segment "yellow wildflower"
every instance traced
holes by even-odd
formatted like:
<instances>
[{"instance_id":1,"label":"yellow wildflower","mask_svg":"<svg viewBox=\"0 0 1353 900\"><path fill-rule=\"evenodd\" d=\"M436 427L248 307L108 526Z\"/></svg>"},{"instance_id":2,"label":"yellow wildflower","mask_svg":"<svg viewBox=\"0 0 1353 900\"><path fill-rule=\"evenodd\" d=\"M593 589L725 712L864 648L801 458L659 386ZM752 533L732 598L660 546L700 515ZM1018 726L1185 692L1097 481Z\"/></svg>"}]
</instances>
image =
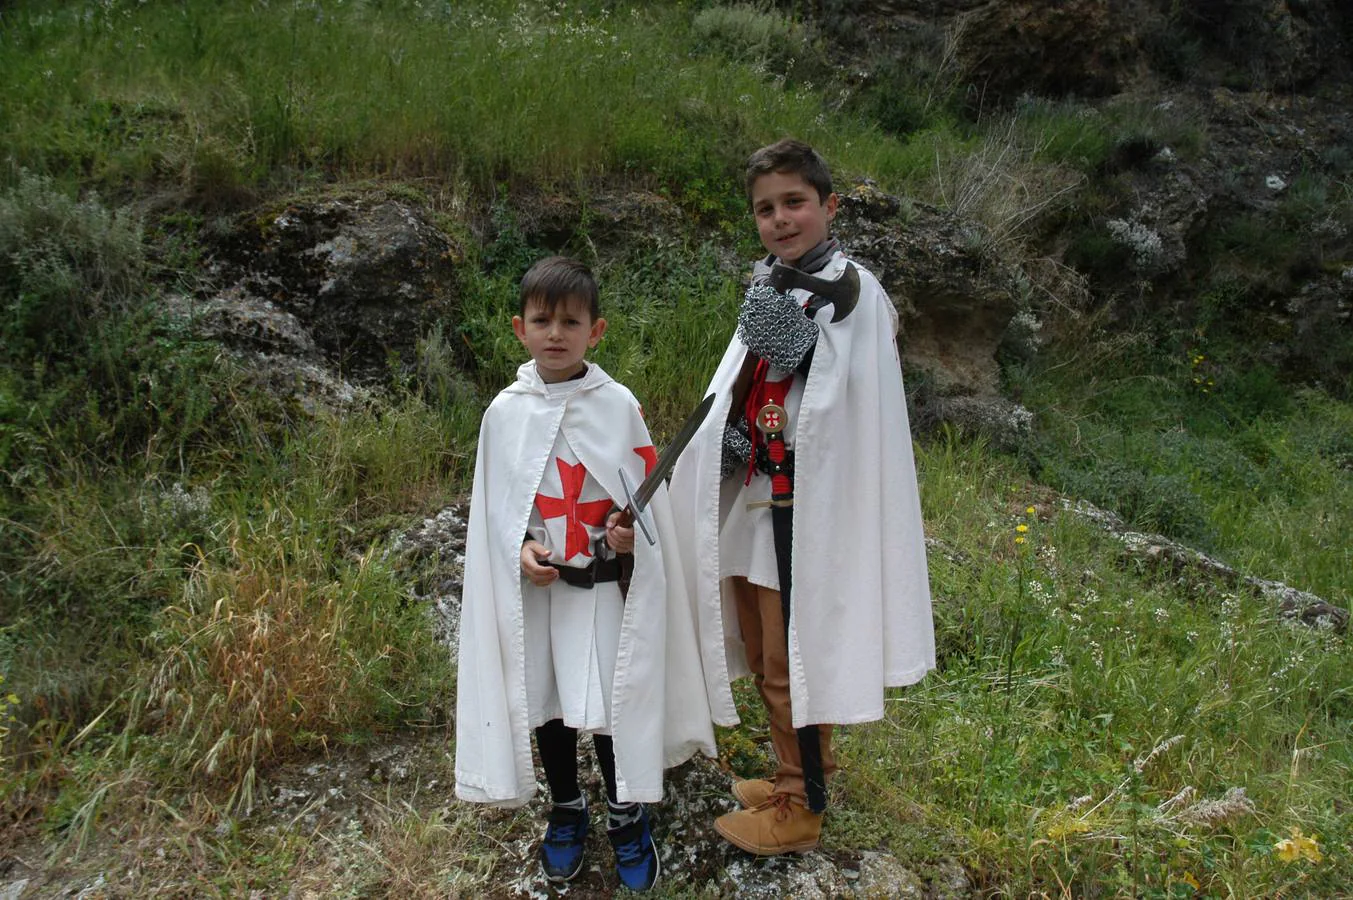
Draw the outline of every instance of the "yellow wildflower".
<instances>
[{"instance_id":1,"label":"yellow wildflower","mask_svg":"<svg viewBox=\"0 0 1353 900\"><path fill-rule=\"evenodd\" d=\"M1274 846L1274 852L1280 860L1290 863L1304 858L1314 863L1320 863L1323 858L1315 835L1307 836L1303 835L1299 827L1293 826L1291 830L1291 837L1277 842Z\"/></svg>"},{"instance_id":2,"label":"yellow wildflower","mask_svg":"<svg viewBox=\"0 0 1353 900\"><path fill-rule=\"evenodd\" d=\"M1016 531L1022 534L1028 531L1028 526L1022 523L1016 526Z\"/></svg>"},{"instance_id":3,"label":"yellow wildflower","mask_svg":"<svg viewBox=\"0 0 1353 900\"><path fill-rule=\"evenodd\" d=\"M1081 820L1075 819L1068 821L1062 820L1054 823L1048 828L1047 835L1051 840L1061 840L1071 835L1088 833L1091 829L1087 823Z\"/></svg>"},{"instance_id":4,"label":"yellow wildflower","mask_svg":"<svg viewBox=\"0 0 1353 900\"><path fill-rule=\"evenodd\" d=\"M1025 539L1022 535L1016 537L1014 542L1017 544L1021 544L1025 543Z\"/></svg>"},{"instance_id":5,"label":"yellow wildflower","mask_svg":"<svg viewBox=\"0 0 1353 900\"><path fill-rule=\"evenodd\" d=\"M1027 515L1033 515L1036 511L1035 506L1028 506L1025 511Z\"/></svg>"}]
</instances>

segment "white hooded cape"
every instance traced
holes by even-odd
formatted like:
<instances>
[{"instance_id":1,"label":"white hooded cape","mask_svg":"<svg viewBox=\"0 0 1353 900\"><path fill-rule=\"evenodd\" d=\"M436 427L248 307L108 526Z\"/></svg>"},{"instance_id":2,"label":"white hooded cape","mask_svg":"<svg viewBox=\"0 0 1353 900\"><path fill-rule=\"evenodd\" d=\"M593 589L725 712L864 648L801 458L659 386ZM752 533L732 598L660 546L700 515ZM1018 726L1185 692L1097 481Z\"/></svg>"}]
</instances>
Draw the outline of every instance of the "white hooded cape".
<instances>
[{"instance_id":1,"label":"white hooded cape","mask_svg":"<svg viewBox=\"0 0 1353 900\"><path fill-rule=\"evenodd\" d=\"M815 316L820 329L795 428L795 483L789 668L793 726L858 723L882 718L884 687L912 684L935 666L933 627L919 496L891 303L874 276L856 264L862 285L857 307L845 319L832 323L830 307ZM730 393L747 348L735 335L708 388L719 397L702 427L677 463L670 487L687 582L696 593L704 671L714 720L722 725L738 722L728 682L749 671L731 595L720 582L719 548L722 434L731 402ZM848 261L839 251L816 277L838 279Z\"/></svg>"},{"instance_id":2,"label":"white hooded cape","mask_svg":"<svg viewBox=\"0 0 1353 900\"><path fill-rule=\"evenodd\" d=\"M520 550L537 489L560 429L580 461L619 507L625 503L618 472L622 465L635 485L645 477L646 460L637 450L653 447L634 395L593 364L577 390L564 396L549 397L532 361L519 367L517 381L502 391L485 412L481 424L468 527L458 663L456 721L456 795L462 799L514 807L527 801L536 793L526 695ZM675 556L676 542L666 488L660 488L649 505L659 536L655 547L637 534L634 575L626 599L612 691L611 730L614 744L619 801L655 802L662 798L663 768L679 764L697 751L716 755L711 719L701 671L694 615L681 566Z\"/></svg>"}]
</instances>

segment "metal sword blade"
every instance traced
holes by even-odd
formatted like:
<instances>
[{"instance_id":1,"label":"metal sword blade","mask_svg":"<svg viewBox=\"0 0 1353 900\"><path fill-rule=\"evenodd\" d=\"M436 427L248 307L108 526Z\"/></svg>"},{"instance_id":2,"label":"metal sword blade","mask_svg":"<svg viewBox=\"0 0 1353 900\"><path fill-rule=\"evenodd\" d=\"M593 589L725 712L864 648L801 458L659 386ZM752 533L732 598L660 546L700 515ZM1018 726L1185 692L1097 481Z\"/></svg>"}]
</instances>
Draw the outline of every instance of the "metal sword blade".
<instances>
[{"instance_id":1,"label":"metal sword blade","mask_svg":"<svg viewBox=\"0 0 1353 900\"><path fill-rule=\"evenodd\" d=\"M702 424L714 402L716 394L708 394L688 417L672 440L661 454L652 470L645 478L634 493L633 502L637 510L643 510L674 465L677 459Z\"/></svg>"}]
</instances>

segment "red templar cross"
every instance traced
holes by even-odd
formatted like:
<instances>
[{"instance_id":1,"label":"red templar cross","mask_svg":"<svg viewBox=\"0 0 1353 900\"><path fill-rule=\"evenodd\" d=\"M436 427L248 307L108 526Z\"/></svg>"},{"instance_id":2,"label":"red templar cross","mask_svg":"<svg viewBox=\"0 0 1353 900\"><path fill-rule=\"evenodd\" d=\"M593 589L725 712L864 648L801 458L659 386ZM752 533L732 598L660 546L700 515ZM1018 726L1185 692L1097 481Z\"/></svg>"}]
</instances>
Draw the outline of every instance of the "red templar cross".
<instances>
[{"instance_id":1,"label":"red templar cross","mask_svg":"<svg viewBox=\"0 0 1353 900\"><path fill-rule=\"evenodd\" d=\"M584 464L571 465L556 457L563 497L550 497L537 492L535 503L543 518L548 519L565 516L565 561L580 553L586 556L591 556L588 533L584 525L602 526L612 506L610 498L579 503L579 498L587 473Z\"/></svg>"},{"instance_id":2,"label":"red templar cross","mask_svg":"<svg viewBox=\"0 0 1353 900\"><path fill-rule=\"evenodd\" d=\"M641 456L645 463L645 476L651 473L657 462L657 455L655 446L651 445L641 447L633 448L635 453Z\"/></svg>"}]
</instances>

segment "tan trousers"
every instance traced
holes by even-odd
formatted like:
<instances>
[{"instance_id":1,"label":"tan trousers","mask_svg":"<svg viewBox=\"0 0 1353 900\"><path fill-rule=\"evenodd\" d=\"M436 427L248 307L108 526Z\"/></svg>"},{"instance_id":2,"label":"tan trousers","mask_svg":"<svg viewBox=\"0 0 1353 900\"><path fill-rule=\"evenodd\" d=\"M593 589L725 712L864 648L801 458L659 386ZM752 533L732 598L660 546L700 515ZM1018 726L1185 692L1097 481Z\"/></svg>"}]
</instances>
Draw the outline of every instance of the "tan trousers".
<instances>
[{"instance_id":1,"label":"tan trousers","mask_svg":"<svg viewBox=\"0 0 1353 900\"><path fill-rule=\"evenodd\" d=\"M779 591L753 584L743 577L733 577L728 580L734 596L739 625L749 664L759 693L769 713L771 740L778 761L774 792L788 794L801 803L807 802L797 733L792 724L787 639ZM818 725L824 773L829 780L837 768L831 749L832 725Z\"/></svg>"}]
</instances>

